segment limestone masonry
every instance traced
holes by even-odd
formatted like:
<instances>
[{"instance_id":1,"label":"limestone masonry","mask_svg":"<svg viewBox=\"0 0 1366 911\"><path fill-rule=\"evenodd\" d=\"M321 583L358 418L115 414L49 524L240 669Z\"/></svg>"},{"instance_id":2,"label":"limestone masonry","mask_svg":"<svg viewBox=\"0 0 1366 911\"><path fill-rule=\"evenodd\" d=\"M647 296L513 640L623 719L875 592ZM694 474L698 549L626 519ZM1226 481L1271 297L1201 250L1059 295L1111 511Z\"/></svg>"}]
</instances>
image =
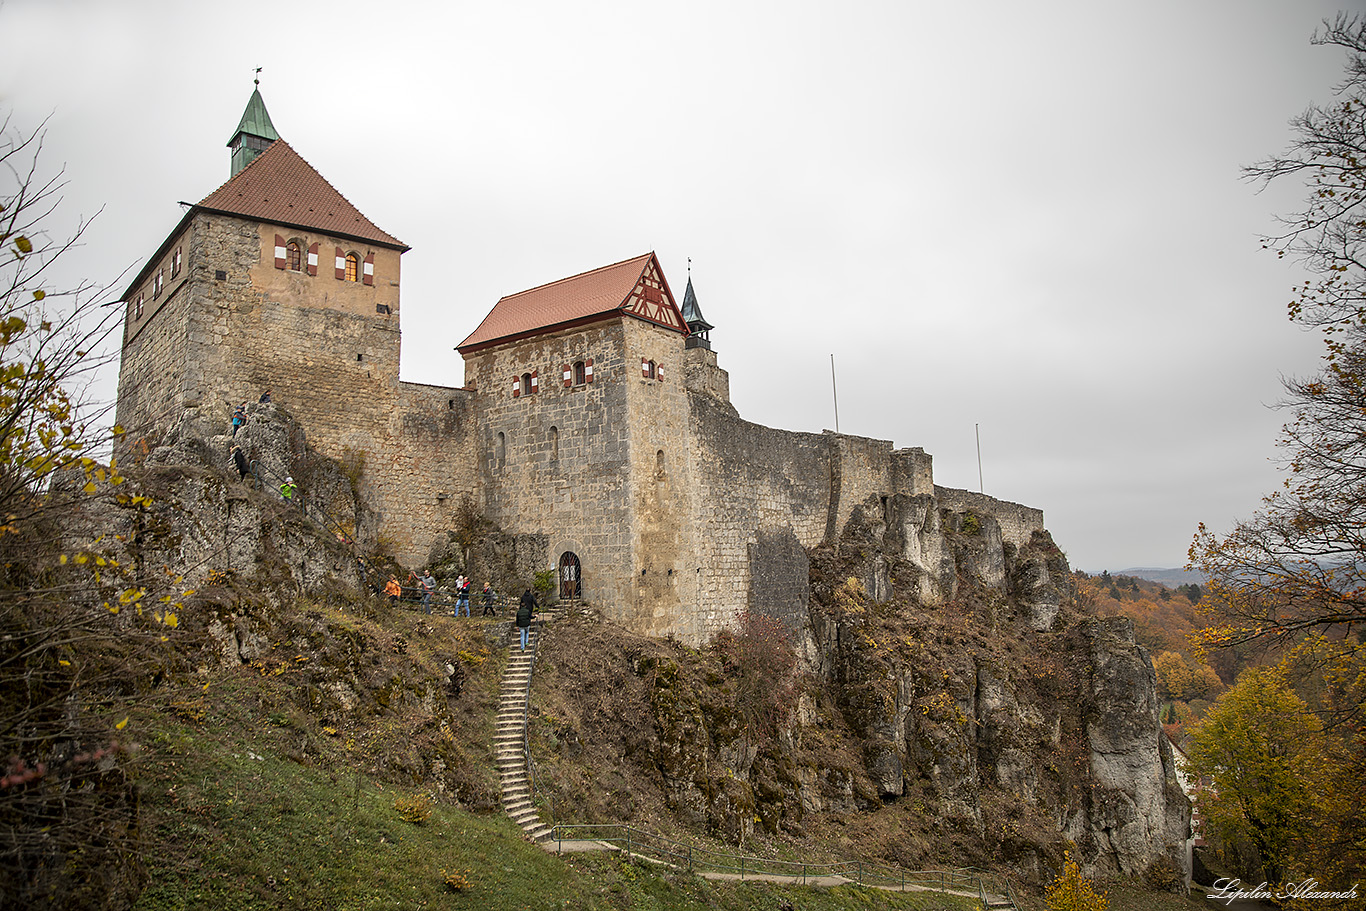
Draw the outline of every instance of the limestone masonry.
<instances>
[{"instance_id":1,"label":"limestone masonry","mask_svg":"<svg viewBox=\"0 0 1366 911\"><path fill-rule=\"evenodd\" d=\"M466 363L463 387L442 387L400 382L400 268L407 246L369 221L276 134L257 91L231 140L233 177L187 213L128 288L116 414L132 440L154 445L160 433L188 410L227 424L231 410L266 390L304 426L311 444L353 471L359 491L379 518L378 541L409 565L423 564L434 540L454 526L464 498L510 534L542 536L563 597L583 597L632 630L699 644L751 606L771 611L807 597L805 549L837 537L855 510L877 509L897 530L906 557L923 571L920 596L929 603L953 596L954 574L938 552L940 508L976 515L1004 545L1020 547L1043 528L1043 511L934 485L931 457L920 449L894 449L890 442L831 433L791 433L744 421L730 403L727 373L718 364L690 279L680 307L653 252L504 298L458 347Z\"/></svg>"}]
</instances>

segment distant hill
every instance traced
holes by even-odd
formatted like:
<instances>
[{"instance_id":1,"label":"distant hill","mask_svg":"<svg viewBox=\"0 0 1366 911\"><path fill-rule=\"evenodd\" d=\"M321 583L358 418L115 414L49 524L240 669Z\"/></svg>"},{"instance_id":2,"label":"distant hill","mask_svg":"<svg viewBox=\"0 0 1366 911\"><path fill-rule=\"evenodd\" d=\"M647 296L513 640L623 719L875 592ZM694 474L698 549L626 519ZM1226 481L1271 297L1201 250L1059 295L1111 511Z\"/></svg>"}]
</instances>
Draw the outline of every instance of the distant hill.
<instances>
[{"instance_id":1,"label":"distant hill","mask_svg":"<svg viewBox=\"0 0 1366 911\"><path fill-rule=\"evenodd\" d=\"M1208 580L1208 576L1202 572L1185 570L1180 568L1162 568L1141 567L1124 569L1111 574L1114 575L1124 575L1155 582L1161 583L1173 588L1183 584L1190 584L1205 585Z\"/></svg>"}]
</instances>

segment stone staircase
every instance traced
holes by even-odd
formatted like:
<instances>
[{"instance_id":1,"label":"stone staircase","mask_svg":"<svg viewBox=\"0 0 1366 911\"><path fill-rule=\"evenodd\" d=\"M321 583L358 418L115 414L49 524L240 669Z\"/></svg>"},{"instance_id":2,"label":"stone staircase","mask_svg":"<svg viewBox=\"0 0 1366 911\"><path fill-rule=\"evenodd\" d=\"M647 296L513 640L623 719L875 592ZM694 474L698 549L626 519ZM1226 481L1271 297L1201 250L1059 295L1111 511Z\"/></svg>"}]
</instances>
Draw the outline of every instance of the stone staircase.
<instances>
[{"instance_id":1,"label":"stone staircase","mask_svg":"<svg viewBox=\"0 0 1366 911\"><path fill-rule=\"evenodd\" d=\"M509 636L509 657L501 683L501 692L494 741L495 760L501 779L502 804L507 815L523 829L529 839L535 842L542 842L549 838L552 829L542 821L532 802L531 782L525 748L525 736L527 721L527 694L543 625L550 615L539 611L528 632L528 643L525 651L520 650L520 634L513 628Z\"/></svg>"}]
</instances>

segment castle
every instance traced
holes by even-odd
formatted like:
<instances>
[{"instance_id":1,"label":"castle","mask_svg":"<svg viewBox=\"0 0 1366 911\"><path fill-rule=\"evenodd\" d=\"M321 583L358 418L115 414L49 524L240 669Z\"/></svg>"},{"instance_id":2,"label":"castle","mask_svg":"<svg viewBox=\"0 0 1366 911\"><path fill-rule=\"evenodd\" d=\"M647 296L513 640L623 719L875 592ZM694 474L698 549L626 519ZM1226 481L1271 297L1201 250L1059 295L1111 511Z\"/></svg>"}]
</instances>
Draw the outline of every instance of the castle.
<instances>
[{"instance_id":1,"label":"castle","mask_svg":"<svg viewBox=\"0 0 1366 911\"><path fill-rule=\"evenodd\" d=\"M187 211L126 291L117 419L135 437L151 438L188 409L226 422L231 406L270 388L323 453L359 466L358 489L379 515L379 532L402 562L420 565L466 496L504 530L544 541L544 565L556 570L561 596L590 599L610 618L638 632L701 643L751 605L771 611L798 611L807 599L807 548L836 538L853 515L894 527L904 555L923 571L920 596L930 602L952 595L954 570L937 546L941 510L971 512L985 521L998 546L1022 546L1043 524L1042 511L933 484L931 457L922 450L850 435L780 431L742 420L729 401L728 373L720 367L690 278L680 307L655 254L649 253L501 298L458 347L466 366L463 386L442 387L400 381L400 256L410 248L366 218L277 134L257 89L231 138L231 178ZM874 568L867 583L875 593L885 583Z\"/></svg>"}]
</instances>

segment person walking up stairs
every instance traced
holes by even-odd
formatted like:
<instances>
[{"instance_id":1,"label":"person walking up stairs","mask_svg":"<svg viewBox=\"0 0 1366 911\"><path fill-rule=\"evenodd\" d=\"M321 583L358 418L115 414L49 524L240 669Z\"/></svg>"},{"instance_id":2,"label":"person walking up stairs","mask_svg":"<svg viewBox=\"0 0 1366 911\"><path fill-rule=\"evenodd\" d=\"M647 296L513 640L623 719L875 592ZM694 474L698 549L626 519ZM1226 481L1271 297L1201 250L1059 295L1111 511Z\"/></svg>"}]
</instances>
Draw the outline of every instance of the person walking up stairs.
<instances>
[{"instance_id":1,"label":"person walking up stairs","mask_svg":"<svg viewBox=\"0 0 1366 911\"><path fill-rule=\"evenodd\" d=\"M502 679L500 705L497 718L494 745L496 764L500 774L503 807L508 816L522 828L533 842L543 841L551 835L551 828L542 821L532 802L532 779L529 773L526 745L527 711L527 698L537 650L545 617L537 617L526 631L526 648L518 649L522 637L509 635L509 659Z\"/></svg>"}]
</instances>

